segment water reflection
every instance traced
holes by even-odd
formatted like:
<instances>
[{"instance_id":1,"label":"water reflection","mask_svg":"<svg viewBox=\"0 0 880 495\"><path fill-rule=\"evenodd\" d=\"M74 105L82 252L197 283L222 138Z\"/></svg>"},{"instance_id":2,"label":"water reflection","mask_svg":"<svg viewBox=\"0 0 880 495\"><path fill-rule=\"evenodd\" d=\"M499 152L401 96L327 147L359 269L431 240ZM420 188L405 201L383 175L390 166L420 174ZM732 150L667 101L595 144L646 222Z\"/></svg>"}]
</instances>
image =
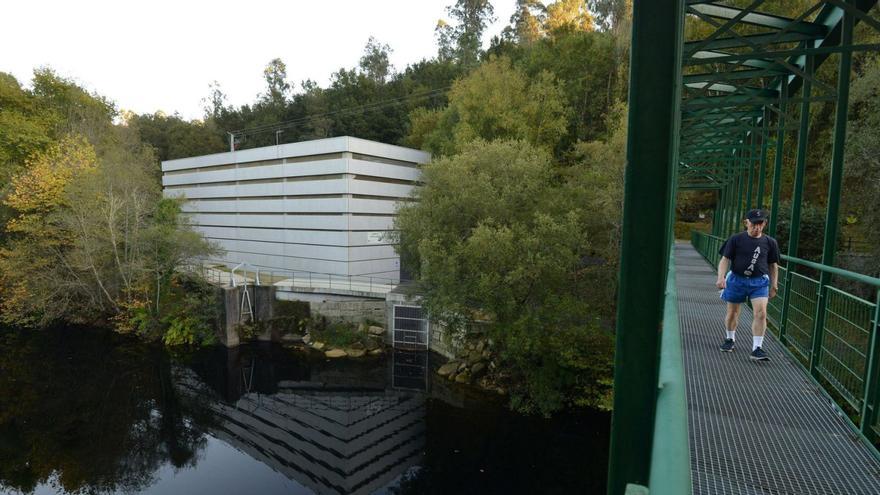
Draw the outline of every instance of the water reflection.
<instances>
[{"instance_id":1,"label":"water reflection","mask_svg":"<svg viewBox=\"0 0 880 495\"><path fill-rule=\"evenodd\" d=\"M161 465L169 463L176 468L193 467L206 439L194 425L204 419L200 407L191 407L176 391L167 357L156 349L139 346L113 336L55 330L42 333L3 333L0 351L0 488L31 492L41 485L51 483L56 491L81 492L141 491L155 482L154 474Z\"/></svg>"},{"instance_id":2,"label":"water reflection","mask_svg":"<svg viewBox=\"0 0 880 495\"><path fill-rule=\"evenodd\" d=\"M257 348L244 355L240 350L217 350L227 353L227 370L208 369L200 363L174 370L178 387L182 395L207 404L217 420L208 433L317 493L368 494L389 484L422 458L425 442L425 398L423 394L384 388L385 380L375 363L336 362L332 367L323 366L278 368L276 360L260 356L260 351L269 351L273 348Z\"/></svg>"},{"instance_id":3,"label":"water reflection","mask_svg":"<svg viewBox=\"0 0 880 495\"><path fill-rule=\"evenodd\" d=\"M480 394L470 394L445 380L431 381L429 356L421 353L397 353L381 359L329 361L271 345L244 346L238 349L213 348L179 355L110 333L70 328L39 332L0 331L0 493L147 493L151 494L296 493L309 494L590 493L603 491L607 453L608 415L601 413L556 418L552 421L517 416Z\"/></svg>"}]
</instances>

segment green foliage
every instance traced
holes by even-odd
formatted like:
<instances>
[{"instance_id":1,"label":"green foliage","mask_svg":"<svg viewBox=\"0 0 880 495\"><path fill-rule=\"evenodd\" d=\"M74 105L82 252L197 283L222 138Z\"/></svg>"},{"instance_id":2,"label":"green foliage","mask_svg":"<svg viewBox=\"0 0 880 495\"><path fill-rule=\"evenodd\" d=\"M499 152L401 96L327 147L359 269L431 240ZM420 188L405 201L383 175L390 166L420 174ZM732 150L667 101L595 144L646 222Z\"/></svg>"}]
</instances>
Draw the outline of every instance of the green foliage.
<instances>
[{"instance_id":1,"label":"green foliage","mask_svg":"<svg viewBox=\"0 0 880 495\"><path fill-rule=\"evenodd\" d=\"M851 92L851 107L846 154L844 193L841 199L841 212L854 219L853 229L867 242L869 251L864 264L860 266L851 266L858 269L863 273L880 273L880 201L880 137L880 67L880 58L875 57L866 63L860 76L853 81Z\"/></svg>"},{"instance_id":2,"label":"green foliage","mask_svg":"<svg viewBox=\"0 0 880 495\"><path fill-rule=\"evenodd\" d=\"M164 160L208 154L224 151L227 145L221 134L213 125L213 120L206 123L195 121L189 123L177 115L168 116L160 112L152 114L132 115L128 117L128 125L135 129L143 141L153 147L157 160ZM157 177L160 171L156 166Z\"/></svg>"},{"instance_id":3,"label":"green foliage","mask_svg":"<svg viewBox=\"0 0 880 495\"><path fill-rule=\"evenodd\" d=\"M454 60L463 67L472 67L477 63L481 52L482 35L485 29L494 19L494 8L488 0L457 0L455 4L446 8L447 14L457 22L456 26L449 24L444 21L439 21L435 31L439 47L438 56L439 60Z\"/></svg>"},{"instance_id":4,"label":"green foliage","mask_svg":"<svg viewBox=\"0 0 880 495\"><path fill-rule=\"evenodd\" d=\"M0 291L3 320L10 323L43 326L60 319L75 322L94 322L116 317L124 319L127 312L132 311L130 328L145 326L137 308L150 308L153 318L158 318L173 273L195 256L210 253L211 247L196 233L182 227L180 200L162 198L152 151L143 144L133 126L114 125L115 107L105 99L87 92L49 70L36 71L31 92L23 91L11 77L0 77L0 98L11 103L1 113L38 122L24 130L42 129L32 148L23 153L9 141L0 143L0 155L11 160L4 171L14 171L3 203L7 210L5 243L0 251Z\"/></svg>"},{"instance_id":5,"label":"green foliage","mask_svg":"<svg viewBox=\"0 0 880 495\"><path fill-rule=\"evenodd\" d=\"M401 233L399 249L404 264L417 276L425 293L425 304L433 318L458 331L465 331L467 320L477 316L491 321L493 335L501 344L506 369L515 377L514 408L547 414L568 404L598 404L608 389L587 392L610 372L610 361L597 360L595 355L608 355L611 337L597 325L591 308L610 305L610 300L587 301L591 286L598 282L590 278L583 259L591 250L584 199L575 183L562 180L555 170L548 152L522 141L476 141L466 145L460 154L429 163L423 170L425 186L417 192L417 201L401 209L395 224ZM585 367L592 366L598 375L589 377Z\"/></svg>"},{"instance_id":6,"label":"green foliage","mask_svg":"<svg viewBox=\"0 0 880 495\"><path fill-rule=\"evenodd\" d=\"M161 316L161 321L165 328L162 337L163 342L168 346L183 345L210 345L216 342L216 329L220 315L217 296L213 287L198 278L188 277L177 277L177 282L172 289L173 297L169 298L172 306Z\"/></svg>"},{"instance_id":7,"label":"green foliage","mask_svg":"<svg viewBox=\"0 0 880 495\"><path fill-rule=\"evenodd\" d=\"M340 348L347 348L357 343L365 344L369 338L366 334L357 332L356 326L348 323L338 322L327 324L319 324L312 327L309 331L312 341L324 343L331 347Z\"/></svg>"},{"instance_id":8,"label":"green foliage","mask_svg":"<svg viewBox=\"0 0 880 495\"><path fill-rule=\"evenodd\" d=\"M410 135L410 142L420 142L430 151L438 155L454 155L467 143L476 139L490 140L499 139L519 139L553 150L564 132L567 112L559 85L549 72L542 72L532 79L527 78L525 74L512 66L508 58L500 58L484 63L465 78L456 82L449 93L449 106L437 115L418 110L414 115L413 130L423 135ZM424 132L432 120L437 126L429 132Z\"/></svg>"},{"instance_id":9,"label":"green foliage","mask_svg":"<svg viewBox=\"0 0 880 495\"><path fill-rule=\"evenodd\" d=\"M798 242L798 251L796 257L813 261L820 261L824 246L825 208L811 203L803 203L801 207ZM790 201L780 201L777 216L776 238L782 254L787 254L788 242L790 234L792 205ZM774 222L773 217L769 221Z\"/></svg>"}]
</instances>

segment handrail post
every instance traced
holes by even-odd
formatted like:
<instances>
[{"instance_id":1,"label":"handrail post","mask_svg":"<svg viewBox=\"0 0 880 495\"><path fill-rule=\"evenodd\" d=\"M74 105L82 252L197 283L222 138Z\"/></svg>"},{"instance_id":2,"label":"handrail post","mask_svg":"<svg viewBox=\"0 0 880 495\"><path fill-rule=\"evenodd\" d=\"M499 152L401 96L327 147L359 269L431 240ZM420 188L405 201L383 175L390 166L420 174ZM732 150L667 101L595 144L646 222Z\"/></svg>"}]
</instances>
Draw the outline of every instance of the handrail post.
<instances>
[{"instance_id":1,"label":"handrail post","mask_svg":"<svg viewBox=\"0 0 880 495\"><path fill-rule=\"evenodd\" d=\"M839 202L844 162L844 153L847 122L852 51L847 49L840 54L835 121L825 226L825 232L822 259L822 265L834 266L838 229ZM819 287L819 303L816 310L813 348L810 364L811 372L816 376L821 353L827 305L827 287L831 279L830 274L824 271L820 274ZM845 11L842 24L841 45L846 46L852 45L854 18L850 12Z\"/></svg>"},{"instance_id":2,"label":"handrail post","mask_svg":"<svg viewBox=\"0 0 880 495\"><path fill-rule=\"evenodd\" d=\"M663 320L667 268L672 241L668 224L675 197L675 173L680 93L682 84L681 69L684 2L676 2L674 7L667 2L636 0L633 4L629 99L629 113L622 232L621 238L614 379L614 397L607 491L608 495L622 495L629 485L649 486L657 394L660 337Z\"/></svg>"},{"instance_id":3,"label":"handrail post","mask_svg":"<svg viewBox=\"0 0 880 495\"><path fill-rule=\"evenodd\" d=\"M860 431L873 442L877 438L872 426L877 415L878 401L878 388L880 388L880 364L878 360L880 356L880 320L880 289L878 289L874 314L871 331L869 336L868 359L864 381L865 385L864 398L860 413Z\"/></svg>"}]
</instances>

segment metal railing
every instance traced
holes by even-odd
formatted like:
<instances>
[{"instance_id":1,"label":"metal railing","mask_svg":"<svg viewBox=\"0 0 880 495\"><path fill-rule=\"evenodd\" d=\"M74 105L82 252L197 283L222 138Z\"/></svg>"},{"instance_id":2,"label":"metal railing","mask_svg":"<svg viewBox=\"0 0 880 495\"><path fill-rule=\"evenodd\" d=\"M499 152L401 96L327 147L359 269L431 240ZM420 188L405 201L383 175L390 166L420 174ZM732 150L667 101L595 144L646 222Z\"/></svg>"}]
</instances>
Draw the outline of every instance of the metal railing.
<instances>
[{"instance_id":1,"label":"metal railing","mask_svg":"<svg viewBox=\"0 0 880 495\"><path fill-rule=\"evenodd\" d=\"M674 250L670 257L666 285L660 354L658 384L650 477L650 491L651 495L674 494L690 494L692 490L690 456L688 432L688 415L677 295L674 256Z\"/></svg>"},{"instance_id":2,"label":"metal railing","mask_svg":"<svg viewBox=\"0 0 880 495\"><path fill-rule=\"evenodd\" d=\"M213 284L223 286L231 286L244 284L255 285L272 285L282 290L293 290L298 288L340 290L370 293L385 293L389 292L399 285L399 281L385 277L347 275L302 271L275 270L271 269L266 270L243 264L231 269L224 261L216 260L205 260L197 269L205 280Z\"/></svg>"},{"instance_id":3,"label":"metal railing","mask_svg":"<svg viewBox=\"0 0 880 495\"><path fill-rule=\"evenodd\" d=\"M788 256L781 255L786 265L779 268L778 293L768 304L768 327L858 426L859 430L872 442L880 442L880 422L878 388L880 384L880 299L880 279L873 277ZM842 278L869 287L875 293L875 301L870 301L856 296L802 273L795 273L794 266ZM720 256L719 251L725 239L695 231L692 236L692 243L697 251L713 265L717 266Z\"/></svg>"}]
</instances>

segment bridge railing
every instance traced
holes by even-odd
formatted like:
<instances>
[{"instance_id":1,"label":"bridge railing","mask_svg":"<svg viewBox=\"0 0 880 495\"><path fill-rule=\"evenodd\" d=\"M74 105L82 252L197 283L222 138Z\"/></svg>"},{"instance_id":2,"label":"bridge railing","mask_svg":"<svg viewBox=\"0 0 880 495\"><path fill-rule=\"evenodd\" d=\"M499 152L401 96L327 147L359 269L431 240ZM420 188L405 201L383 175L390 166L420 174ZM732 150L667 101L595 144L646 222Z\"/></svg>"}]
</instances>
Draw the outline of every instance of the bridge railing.
<instances>
[{"instance_id":1,"label":"bridge railing","mask_svg":"<svg viewBox=\"0 0 880 495\"><path fill-rule=\"evenodd\" d=\"M372 293L385 293L389 292L399 285L398 281L390 278L369 276L347 275L302 271L271 270L250 266L240 268L234 272L228 267L224 261L203 260L202 264L195 268L208 282L218 285L233 285L233 279L239 284L273 285L282 290L292 290L296 288L343 290Z\"/></svg>"},{"instance_id":2,"label":"bridge railing","mask_svg":"<svg viewBox=\"0 0 880 495\"><path fill-rule=\"evenodd\" d=\"M686 391L679 319L674 256L674 251L670 257L665 291L663 327L661 339L657 396L649 492L653 495L676 494L688 494L692 492Z\"/></svg>"},{"instance_id":3,"label":"bridge railing","mask_svg":"<svg viewBox=\"0 0 880 495\"><path fill-rule=\"evenodd\" d=\"M777 296L768 302L768 320L770 329L848 415L864 436L874 443L880 441L880 356L880 279L873 277L788 256L781 255L784 266L780 263ZM692 243L696 250L714 266L718 264L723 238L695 231L692 236ZM856 296L830 284L824 285L818 279L796 271L797 266L801 272L810 271L831 275L860 285L875 297L873 301Z\"/></svg>"}]
</instances>

